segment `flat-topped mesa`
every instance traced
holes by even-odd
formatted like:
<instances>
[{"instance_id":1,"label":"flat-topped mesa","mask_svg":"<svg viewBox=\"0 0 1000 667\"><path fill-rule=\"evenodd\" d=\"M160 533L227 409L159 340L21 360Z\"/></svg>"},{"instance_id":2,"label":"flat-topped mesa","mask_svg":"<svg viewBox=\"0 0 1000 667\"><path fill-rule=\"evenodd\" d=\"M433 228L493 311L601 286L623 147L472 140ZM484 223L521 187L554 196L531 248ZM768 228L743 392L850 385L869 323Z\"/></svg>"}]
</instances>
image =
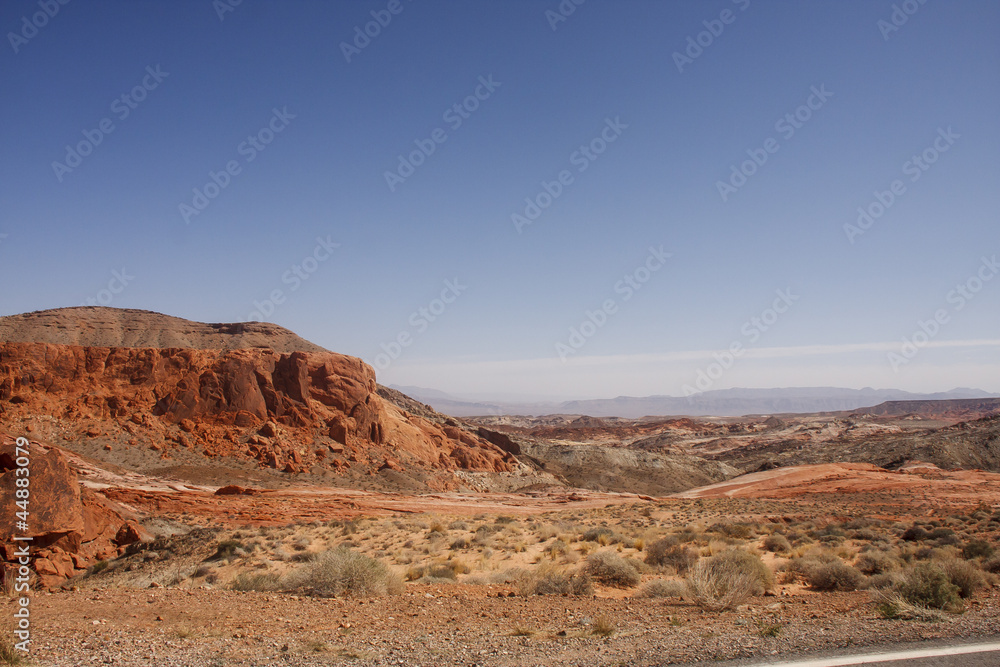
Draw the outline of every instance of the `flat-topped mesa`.
<instances>
[{"instance_id":1,"label":"flat-topped mesa","mask_svg":"<svg viewBox=\"0 0 1000 667\"><path fill-rule=\"evenodd\" d=\"M39 311L0 318L0 342L34 342L91 347L134 347L232 350L238 349L268 348L278 352L330 352L279 326L264 322L224 323L206 324L144 310L101 307L76 307Z\"/></svg>"},{"instance_id":2,"label":"flat-topped mesa","mask_svg":"<svg viewBox=\"0 0 1000 667\"><path fill-rule=\"evenodd\" d=\"M410 414L378 396L374 370L360 359L327 351L277 326L266 324L202 324L151 313L100 308L74 308L0 318L0 421L44 415L85 425L100 421L100 430L128 432L133 446L143 440L154 449L161 445L166 456L174 444L211 455L256 459L260 465L290 472L317 470L372 472L384 468L403 470L409 465L430 470L510 471L515 461L512 456L476 434Z\"/></svg>"}]
</instances>

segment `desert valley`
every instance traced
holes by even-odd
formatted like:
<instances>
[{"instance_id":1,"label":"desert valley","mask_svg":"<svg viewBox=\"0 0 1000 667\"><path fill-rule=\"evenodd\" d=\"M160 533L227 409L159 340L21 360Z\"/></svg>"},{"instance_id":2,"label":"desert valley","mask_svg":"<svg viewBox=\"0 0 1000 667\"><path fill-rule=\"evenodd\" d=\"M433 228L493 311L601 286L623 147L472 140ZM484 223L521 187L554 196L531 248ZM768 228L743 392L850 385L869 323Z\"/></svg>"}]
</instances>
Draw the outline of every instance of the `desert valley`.
<instances>
[{"instance_id":1,"label":"desert valley","mask_svg":"<svg viewBox=\"0 0 1000 667\"><path fill-rule=\"evenodd\" d=\"M201 324L145 311L84 307L0 317L0 479L6 499L16 497L19 437L29 441L32 659L47 665L470 665L657 665L794 654L933 638L990 637L1000 630L1000 398L892 402L847 411L731 417L594 417L582 414L449 416L377 382L373 369L356 358L335 354L270 323ZM18 603L15 504L3 504L4 618L10 619ZM19 662L5 628L4 660Z\"/></svg>"}]
</instances>

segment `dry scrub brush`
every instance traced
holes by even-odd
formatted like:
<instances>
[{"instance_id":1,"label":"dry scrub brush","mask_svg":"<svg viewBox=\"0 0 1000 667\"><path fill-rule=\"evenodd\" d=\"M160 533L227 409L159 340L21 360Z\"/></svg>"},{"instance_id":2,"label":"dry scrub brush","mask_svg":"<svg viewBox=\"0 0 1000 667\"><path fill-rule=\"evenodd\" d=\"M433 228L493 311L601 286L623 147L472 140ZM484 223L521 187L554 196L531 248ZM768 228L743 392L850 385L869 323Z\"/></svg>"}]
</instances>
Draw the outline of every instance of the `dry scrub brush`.
<instances>
[{"instance_id":1,"label":"dry scrub brush","mask_svg":"<svg viewBox=\"0 0 1000 667\"><path fill-rule=\"evenodd\" d=\"M545 563L531 571L521 575L517 582L518 593L523 596L538 595L589 595L594 591L588 574L584 571L571 571L555 567L549 563Z\"/></svg>"},{"instance_id":2,"label":"dry scrub brush","mask_svg":"<svg viewBox=\"0 0 1000 667\"><path fill-rule=\"evenodd\" d=\"M240 574L229 585L234 590L274 591L302 589L318 595L350 595L362 597L377 596L401 592L403 585L401 579L380 561L345 547L338 547L337 549L323 552L307 563L281 576L276 573Z\"/></svg>"},{"instance_id":3,"label":"dry scrub brush","mask_svg":"<svg viewBox=\"0 0 1000 667\"><path fill-rule=\"evenodd\" d=\"M709 609L720 610L734 608L752 596L761 594L773 586L774 581L773 574L758 556L742 550L733 549L699 561L692 569L687 578L687 585L698 604Z\"/></svg>"},{"instance_id":4,"label":"dry scrub brush","mask_svg":"<svg viewBox=\"0 0 1000 667\"><path fill-rule=\"evenodd\" d=\"M594 579L606 585L624 588L634 587L639 584L641 577L635 566L631 562L626 560L613 551L599 551L591 554L587 557L586 568L589 575Z\"/></svg>"}]
</instances>

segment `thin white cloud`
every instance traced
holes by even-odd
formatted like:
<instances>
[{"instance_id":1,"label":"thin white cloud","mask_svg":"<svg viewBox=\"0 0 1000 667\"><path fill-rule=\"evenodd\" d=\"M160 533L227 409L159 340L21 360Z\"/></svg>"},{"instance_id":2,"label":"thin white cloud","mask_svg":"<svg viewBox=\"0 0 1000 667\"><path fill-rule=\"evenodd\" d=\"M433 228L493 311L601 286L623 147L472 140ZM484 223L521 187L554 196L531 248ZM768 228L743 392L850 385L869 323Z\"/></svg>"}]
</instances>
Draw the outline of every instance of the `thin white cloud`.
<instances>
[{"instance_id":1,"label":"thin white cloud","mask_svg":"<svg viewBox=\"0 0 1000 667\"><path fill-rule=\"evenodd\" d=\"M711 360L721 349L618 355L600 355L571 357L565 363L556 357L528 359L500 360L453 359L439 361L424 359L410 363L402 360L397 364L408 367L455 366L483 371L500 370L507 372L520 369L535 371L542 367L591 366L668 363L690 361ZM845 344L747 348L741 358L774 359L819 356L835 356L869 352L885 352L898 351L901 345L899 341L856 343ZM921 347L935 349L993 347L1000 347L1000 339L972 339L974 340L931 341Z\"/></svg>"},{"instance_id":2,"label":"thin white cloud","mask_svg":"<svg viewBox=\"0 0 1000 667\"><path fill-rule=\"evenodd\" d=\"M400 359L379 375L379 382L429 387L455 393L531 395L559 398L602 398L619 395L681 395L684 385L695 382L698 371L715 362L719 350L695 350L653 354L572 356L565 364L557 357L529 359L484 359L472 357L441 359ZM1000 392L1000 339L930 341L912 362L895 373L887 360L887 353L900 350L901 341L749 348L711 388L822 386L860 387L868 386L930 392L965 386Z\"/></svg>"}]
</instances>

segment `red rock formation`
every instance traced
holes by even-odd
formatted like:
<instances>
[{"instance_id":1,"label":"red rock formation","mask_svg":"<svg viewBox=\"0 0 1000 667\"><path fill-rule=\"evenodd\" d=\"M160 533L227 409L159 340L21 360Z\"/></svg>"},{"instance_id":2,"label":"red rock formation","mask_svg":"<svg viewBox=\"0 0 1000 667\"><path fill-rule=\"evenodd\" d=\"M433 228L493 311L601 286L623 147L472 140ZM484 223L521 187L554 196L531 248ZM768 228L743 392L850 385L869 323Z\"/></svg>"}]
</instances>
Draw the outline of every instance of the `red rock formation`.
<instances>
[{"instance_id":1,"label":"red rock formation","mask_svg":"<svg viewBox=\"0 0 1000 667\"><path fill-rule=\"evenodd\" d=\"M0 542L1 570L7 571L17 559L11 535L33 537L29 544L34 569L42 586L53 586L82 571L95 560L117 556L119 551L113 539L127 524L122 515L106 500L81 487L75 474L59 450L32 442L29 446L29 486L27 530L18 526L17 512L21 509L14 504L17 475L15 439L3 433L0 438L0 496L6 501L0 505Z\"/></svg>"},{"instance_id":2,"label":"red rock formation","mask_svg":"<svg viewBox=\"0 0 1000 667\"><path fill-rule=\"evenodd\" d=\"M181 446L212 456L251 457L264 466L295 473L319 466L336 472L356 464L373 471L386 467L400 469L414 465L440 470L509 471L514 457L478 435L459 428L445 427L405 412L378 396L374 371L359 359L333 353L303 352L280 353L270 349L177 349L86 347L56 344L0 342L0 419L45 415L80 424L80 430L94 429L93 421L102 422L97 435L126 431L136 445L140 436L154 449Z\"/></svg>"}]
</instances>

